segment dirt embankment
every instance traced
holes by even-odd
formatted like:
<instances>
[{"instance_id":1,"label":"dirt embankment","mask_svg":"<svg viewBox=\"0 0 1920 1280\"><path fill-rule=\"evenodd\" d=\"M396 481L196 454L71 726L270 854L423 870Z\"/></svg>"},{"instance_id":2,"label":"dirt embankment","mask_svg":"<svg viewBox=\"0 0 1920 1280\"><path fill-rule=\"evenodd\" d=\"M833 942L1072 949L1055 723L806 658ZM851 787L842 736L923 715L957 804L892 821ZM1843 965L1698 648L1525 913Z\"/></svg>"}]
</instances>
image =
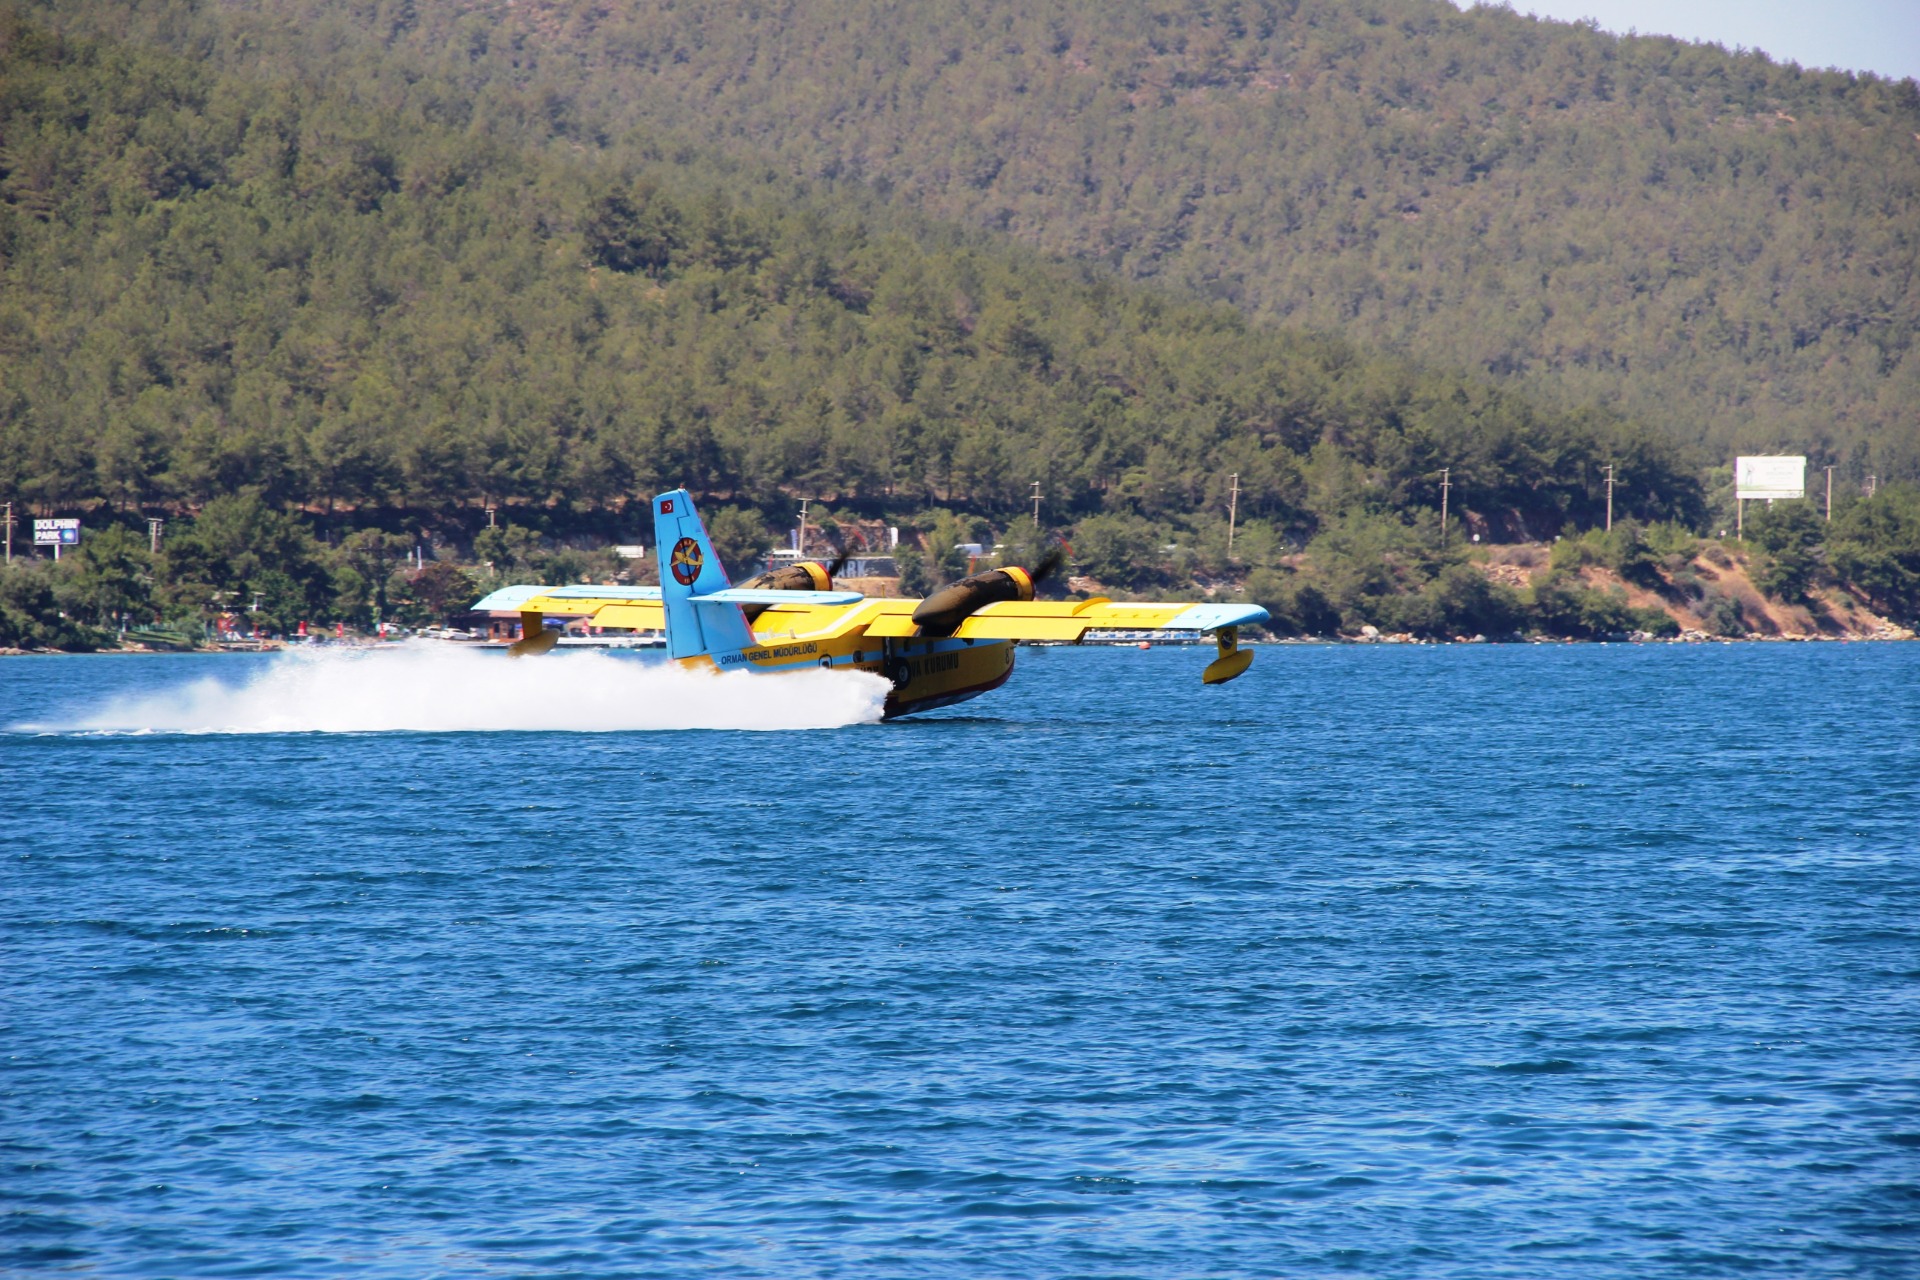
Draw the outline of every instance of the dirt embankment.
<instances>
[{"instance_id":1,"label":"dirt embankment","mask_svg":"<svg viewBox=\"0 0 1920 1280\"><path fill-rule=\"evenodd\" d=\"M1685 563L1663 563L1652 583L1629 582L1613 569L1588 564L1576 572L1587 588L1622 591L1634 608L1658 608L1672 618L1685 638L1727 638L1740 635L1778 639L1912 639L1914 634L1876 613L1859 596L1836 586L1814 587L1806 604L1788 604L1767 597L1753 582L1751 558L1746 552L1710 543ZM1493 548L1481 568L1491 580L1522 590L1544 580L1549 571L1551 544L1518 544Z\"/></svg>"}]
</instances>

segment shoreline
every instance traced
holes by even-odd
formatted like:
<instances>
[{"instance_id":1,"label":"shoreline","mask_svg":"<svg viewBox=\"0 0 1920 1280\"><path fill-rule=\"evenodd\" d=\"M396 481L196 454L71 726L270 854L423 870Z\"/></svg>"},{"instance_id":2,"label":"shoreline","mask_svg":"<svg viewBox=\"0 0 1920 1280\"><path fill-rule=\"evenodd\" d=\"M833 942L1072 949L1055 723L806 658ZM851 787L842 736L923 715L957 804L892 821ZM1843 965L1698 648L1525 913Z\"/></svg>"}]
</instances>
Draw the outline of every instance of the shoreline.
<instances>
[{"instance_id":1,"label":"shoreline","mask_svg":"<svg viewBox=\"0 0 1920 1280\"><path fill-rule=\"evenodd\" d=\"M1708 645L1840 643L1867 644L1905 643L1920 640L1920 633L1896 627L1891 634L1845 635L1648 636L1566 637L1537 636L1496 639L1486 637L1422 638L1403 633L1372 636L1305 636L1241 641L1241 646L1369 646L1526 647L1577 645L1692 646ZM257 648L152 649L139 647L106 647L90 650L0 648L0 658L63 656L165 656L174 657L248 655L291 652L290 645L270 645ZM363 651L384 648L393 642L339 642L310 648ZM1132 645L1073 645L1047 644L1020 646L1051 648L1132 648ZM1184 641L1153 645L1149 647L1192 647L1203 642Z\"/></svg>"}]
</instances>

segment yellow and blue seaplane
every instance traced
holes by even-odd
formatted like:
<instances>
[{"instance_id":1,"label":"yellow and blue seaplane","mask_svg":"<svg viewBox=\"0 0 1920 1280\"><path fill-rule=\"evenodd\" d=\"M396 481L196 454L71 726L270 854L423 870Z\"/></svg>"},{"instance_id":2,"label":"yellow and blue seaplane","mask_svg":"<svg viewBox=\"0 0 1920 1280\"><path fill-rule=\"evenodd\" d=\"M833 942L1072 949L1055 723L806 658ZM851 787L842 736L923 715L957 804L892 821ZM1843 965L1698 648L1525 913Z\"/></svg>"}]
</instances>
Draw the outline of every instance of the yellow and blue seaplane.
<instances>
[{"instance_id":1,"label":"yellow and blue seaplane","mask_svg":"<svg viewBox=\"0 0 1920 1280\"><path fill-rule=\"evenodd\" d=\"M655 498L656 554L661 558L661 587L508 587L477 602L476 609L518 608L522 637L507 649L514 657L542 654L557 646L562 632L548 627L548 615L587 620L593 627L665 632L668 658L688 667L770 674L820 668L869 670L892 683L883 715L892 718L952 705L1001 687L1013 672L1015 642L1081 643L1090 631L1212 633L1219 654L1201 673L1205 684L1227 683L1247 670L1254 654L1239 645L1237 627L1267 621L1267 611L1249 604L1118 603L1106 598L1051 601L1035 599L1036 582L1057 566L1057 559L1032 571L1011 565L971 576L921 600L875 597L833 588L832 567L811 561L787 565L735 587L715 551L688 492L682 488Z\"/></svg>"}]
</instances>

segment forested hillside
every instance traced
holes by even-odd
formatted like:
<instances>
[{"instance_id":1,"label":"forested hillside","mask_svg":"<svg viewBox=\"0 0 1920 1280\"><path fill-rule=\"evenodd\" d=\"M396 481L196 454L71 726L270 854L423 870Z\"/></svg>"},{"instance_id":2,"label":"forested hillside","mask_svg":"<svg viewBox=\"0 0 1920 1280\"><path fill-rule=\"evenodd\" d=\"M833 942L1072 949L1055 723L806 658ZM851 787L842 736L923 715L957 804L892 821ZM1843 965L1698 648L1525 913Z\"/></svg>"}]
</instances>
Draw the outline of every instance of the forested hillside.
<instances>
[{"instance_id":1,"label":"forested hillside","mask_svg":"<svg viewBox=\"0 0 1920 1280\"><path fill-rule=\"evenodd\" d=\"M1177 303L1012 249L870 226L773 183L723 191L636 148L581 156L527 153L479 128L440 125L420 102L375 108L311 81L221 76L171 55L9 27L0 72L0 219L0 489L37 503L198 504L245 487L305 507L515 504L603 510L676 483L783 512L795 492L906 511L938 503L1001 519L1022 509L1036 479L1057 524L1104 511L1157 520L1216 522L1228 473L1239 472L1242 515L1302 536L1356 504L1392 512L1437 504L1440 467L1451 467L1453 505L1521 529L1594 521L1604 462L1622 470L1621 512L1693 521L1705 511L1694 469L1655 434L1600 411L1552 412L1466 378L1251 324L1227 306Z\"/></svg>"},{"instance_id":2,"label":"forested hillside","mask_svg":"<svg viewBox=\"0 0 1920 1280\"><path fill-rule=\"evenodd\" d=\"M1248 315L1383 344L1445 367L1485 370L1561 406L1605 403L1723 456L1734 448L1808 451L1852 478L1920 475L1920 291L1920 99L1914 85L1799 68L1663 38L1623 38L1489 8L1460 13L1444 0L1299 0L1175 4L1136 0L926 0L724 5L537 0L505 6L458 0L230 0L192 15L146 5L131 27L231 65L357 64L375 48L406 58L405 93L432 84L449 119L478 111L586 148L633 136L697 141L802 177L861 185L891 201L1232 303Z\"/></svg>"},{"instance_id":3,"label":"forested hillside","mask_svg":"<svg viewBox=\"0 0 1920 1280\"><path fill-rule=\"evenodd\" d=\"M85 514L90 531L79 555L0 572L0 645L97 643L99 629L160 618L187 630L253 596L272 623L441 617L495 574L565 580L614 571L579 548L646 535L633 500L682 482L701 493L730 562L741 567L809 496L825 520L881 517L908 532L910 581L924 587L966 570L956 543L1000 539L1028 558L1042 537L1070 538L1077 568L1116 590L1250 593L1291 632L1376 624L1430 636L1543 628L1553 634L1611 634L1652 620L1561 573L1523 594L1469 563L1467 531L1498 539L1588 530L1604 519L1603 467L1619 477L1608 564L1685 555L1724 497L1702 459L1666 432L1606 407L1574 407L1335 336L1260 323L1228 303L1197 300L883 206L858 187L812 183L645 131L598 135L570 115L577 100L505 84L469 90L376 55L322 58L311 74L266 56L177 56L209 12L166 0L140 8L126 41L64 34L17 8L0 9L0 493L21 515ZM1843 488L1836 524L1760 550L1781 593L1841 582L1901 618L1920 608L1920 498L1902 488L1857 505ZM1239 481L1238 542L1224 547L1229 477ZM80 27L118 10L77 0L62 16ZM148 551L145 515L170 518L160 554ZM1443 474L1456 534L1439 534ZM1038 482L1044 530L1024 515Z\"/></svg>"}]
</instances>

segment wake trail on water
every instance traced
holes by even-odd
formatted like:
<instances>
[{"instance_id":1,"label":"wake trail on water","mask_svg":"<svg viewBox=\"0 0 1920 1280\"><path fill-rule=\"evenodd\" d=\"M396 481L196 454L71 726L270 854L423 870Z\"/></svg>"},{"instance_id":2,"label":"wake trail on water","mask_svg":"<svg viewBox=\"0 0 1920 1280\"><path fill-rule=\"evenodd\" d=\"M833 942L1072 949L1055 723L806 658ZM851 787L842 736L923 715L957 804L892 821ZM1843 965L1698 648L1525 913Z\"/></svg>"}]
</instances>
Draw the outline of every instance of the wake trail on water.
<instances>
[{"instance_id":1,"label":"wake trail on water","mask_svg":"<svg viewBox=\"0 0 1920 1280\"><path fill-rule=\"evenodd\" d=\"M284 652L240 684L210 677L138 695L117 697L64 723L17 725L15 729L67 733L275 734L280 733L723 730L790 730L831 728L879 721L890 685L872 673L809 669L773 677L740 672L714 673L593 653L553 654L525 660L422 643L379 649Z\"/></svg>"}]
</instances>

